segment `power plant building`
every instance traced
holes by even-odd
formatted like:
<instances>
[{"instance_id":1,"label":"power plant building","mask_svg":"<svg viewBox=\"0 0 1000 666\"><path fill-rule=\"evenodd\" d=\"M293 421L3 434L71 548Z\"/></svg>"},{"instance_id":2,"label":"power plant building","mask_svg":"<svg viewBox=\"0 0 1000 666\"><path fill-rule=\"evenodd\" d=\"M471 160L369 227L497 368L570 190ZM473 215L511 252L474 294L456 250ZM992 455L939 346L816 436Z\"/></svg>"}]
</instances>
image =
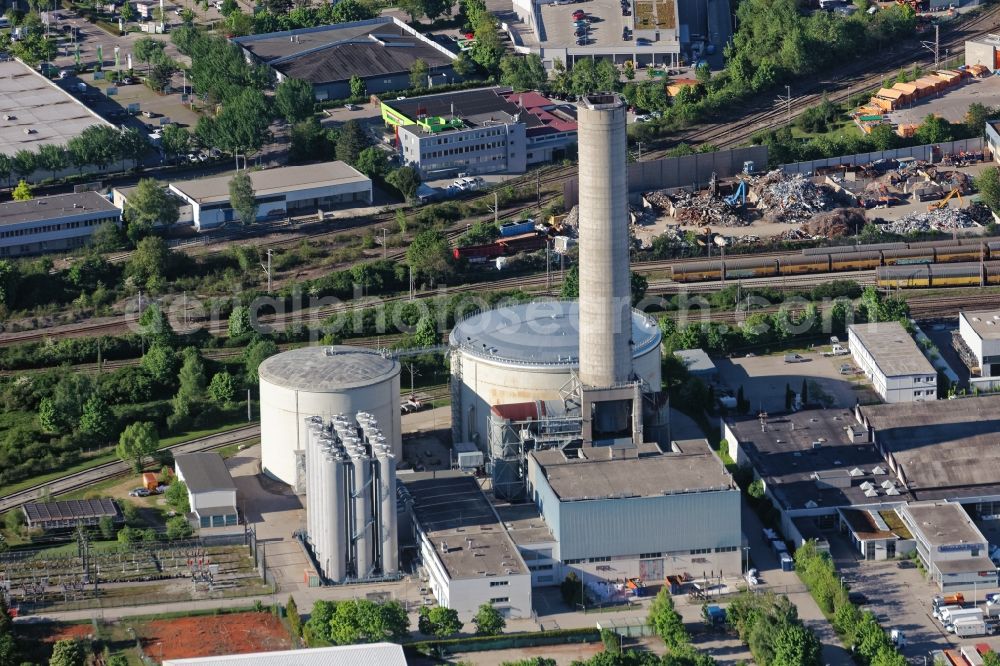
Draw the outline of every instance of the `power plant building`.
<instances>
[{"instance_id":1,"label":"power plant building","mask_svg":"<svg viewBox=\"0 0 1000 666\"><path fill-rule=\"evenodd\" d=\"M397 360L368 349L346 346L324 346L294 349L269 357L259 367L261 415L262 468L266 474L294 487L298 493L305 492L305 452L308 434L304 425L306 418L317 415L327 422L337 414L354 414L361 411L373 414L394 456L401 459L402 449L400 414L400 365Z\"/></svg>"},{"instance_id":2,"label":"power plant building","mask_svg":"<svg viewBox=\"0 0 1000 666\"><path fill-rule=\"evenodd\" d=\"M317 416L306 419L304 426L307 433L306 474L307 539L316 563L326 580L335 583L396 575L399 568L396 493L396 459L376 420L371 414L360 412L354 417L338 415L329 421Z\"/></svg>"}]
</instances>

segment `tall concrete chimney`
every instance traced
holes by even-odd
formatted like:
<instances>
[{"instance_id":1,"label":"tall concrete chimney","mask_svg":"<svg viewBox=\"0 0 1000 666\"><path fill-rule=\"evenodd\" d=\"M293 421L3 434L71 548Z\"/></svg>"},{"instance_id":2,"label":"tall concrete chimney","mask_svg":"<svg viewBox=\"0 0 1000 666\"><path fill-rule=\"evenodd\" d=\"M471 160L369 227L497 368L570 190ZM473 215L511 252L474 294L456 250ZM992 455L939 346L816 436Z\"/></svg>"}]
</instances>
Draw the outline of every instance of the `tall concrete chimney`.
<instances>
[{"instance_id":1,"label":"tall concrete chimney","mask_svg":"<svg viewBox=\"0 0 1000 666\"><path fill-rule=\"evenodd\" d=\"M628 204L627 199L627 160L626 107L618 95L611 93L595 93L582 98L578 105L579 217L579 247L580 381L587 386L606 387L631 380L632 374Z\"/></svg>"}]
</instances>

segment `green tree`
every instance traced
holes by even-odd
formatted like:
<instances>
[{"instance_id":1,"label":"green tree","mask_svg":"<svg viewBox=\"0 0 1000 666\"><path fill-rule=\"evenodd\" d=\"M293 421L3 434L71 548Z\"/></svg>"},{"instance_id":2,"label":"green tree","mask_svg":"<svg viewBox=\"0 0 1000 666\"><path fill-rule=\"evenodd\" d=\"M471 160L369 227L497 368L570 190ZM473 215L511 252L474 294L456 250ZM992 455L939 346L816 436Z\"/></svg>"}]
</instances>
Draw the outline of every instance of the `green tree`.
<instances>
[{"instance_id":1,"label":"green tree","mask_svg":"<svg viewBox=\"0 0 1000 666\"><path fill-rule=\"evenodd\" d=\"M398 601L391 601L380 604L364 599L351 599L337 602L330 624L330 635L332 644L341 645L385 641L398 642L408 635L409 621L406 611Z\"/></svg>"},{"instance_id":2,"label":"green tree","mask_svg":"<svg viewBox=\"0 0 1000 666\"><path fill-rule=\"evenodd\" d=\"M494 18L489 13L485 13L476 21L472 23L475 40L471 49L471 56L474 61L489 72L496 72L499 68L500 61L504 53L504 46L500 40Z\"/></svg>"},{"instance_id":3,"label":"green tree","mask_svg":"<svg viewBox=\"0 0 1000 666\"><path fill-rule=\"evenodd\" d=\"M799 624L785 624L777 633L773 646L774 656L771 662L772 666L798 666L819 665L820 661L820 644L814 633L807 628Z\"/></svg>"},{"instance_id":4,"label":"green tree","mask_svg":"<svg viewBox=\"0 0 1000 666\"><path fill-rule=\"evenodd\" d=\"M297 605L292 595L290 594L286 603L286 614L291 632L295 638L301 638L303 629L301 618L297 609Z\"/></svg>"},{"instance_id":5,"label":"green tree","mask_svg":"<svg viewBox=\"0 0 1000 666\"><path fill-rule=\"evenodd\" d=\"M307 641L317 640L327 644L332 644L331 623L336 607L336 602L330 601L318 600L314 604L308 620L305 624L303 630L303 634Z\"/></svg>"},{"instance_id":6,"label":"green tree","mask_svg":"<svg viewBox=\"0 0 1000 666\"><path fill-rule=\"evenodd\" d=\"M16 201L25 201L33 199L32 189L25 180L21 179L12 192L12 198Z\"/></svg>"},{"instance_id":7,"label":"green tree","mask_svg":"<svg viewBox=\"0 0 1000 666\"><path fill-rule=\"evenodd\" d=\"M368 146L369 142L360 123L353 120L348 120L340 129L335 150L337 160L345 162L349 164L354 165L362 151Z\"/></svg>"},{"instance_id":8,"label":"green tree","mask_svg":"<svg viewBox=\"0 0 1000 666\"><path fill-rule=\"evenodd\" d=\"M434 318L430 316L424 316L419 319L413 337L413 343L415 347L424 348L434 347L440 343L440 337L438 333Z\"/></svg>"},{"instance_id":9,"label":"green tree","mask_svg":"<svg viewBox=\"0 0 1000 666\"><path fill-rule=\"evenodd\" d=\"M157 62L164 57L165 45L163 41L148 36L137 39L134 43L132 49L133 53L137 60L147 65L147 77L150 73L152 63Z\"/></svg>"},{"instance_id":10,"label":"green tree","mask_svg":"<svg viewBox=\"0 0 1000 666\"><path fill-rule=\"evenodd\" d=\"M146 456L152 455L158 450L159 442L159 437L154 423L147 421L133 423L125 427L120 436L118 445L115 452L122 461L131 462L136 473L141 472L143 460Z\"/></svg>"},{"instance_id":11,"label":"green tree","mask_svg":"<svg viewBox=\"0 0 1000 666\"><path fill-rule=\"evenodd\" d=\"M106 666L129 666L128 658L121 654L116 654L109 657L106 662ZM186 11L191 12L186 8L181 12Z\"/></svg>"},{"instance_id":12,"label":"green tree","mask_svg":"<svg viewBox=\"0 0 1000 666\"><path fill-rule=\"evenodd\" d=\"M101 536L105 540L111 540L116 538L116 531L113 517L105 515L99 521L98 526Z\"/></svg>"},{"instance_id":13,"label":"green tree","mask_svg":"<svg viewBox=\"0 0 1000 666\"><path fill-rule=\"evenodd\" d=\"M126 1L122 5L119 11L120 17L124 23L128 23L134 20L136 13L132 6L130 2Z\"/></svg>"},{"instance_id":14,"label":"green tree","mask_svg":"<svg viewBox=\"0 0 1000 666\"><path fill-rule=\"evenodd\" d=\"M234 403L236 398L237 384L235 378L228 372L222 371L213 376L208 388L209 395L213 401L221 405L228 405Z\"/></svg>"},{"instance_id":15,"label":"green tree","mask_svg":"<svg viewBox=\"0 0 1000 666\"><path fill-rule=\"evenodd\" d=\"M397 7L408 15L412 24L424 15L424 11L423 0L397 0Z\"/></svg>"},{"instance_id":16,"label":"green tree","mask_svg":"<svg viewBox=\"0 0 1000 666\"><path fill-rule=\"evenodd\" d=\"M1000 654L992 650L990 650L982 655L983 666L1000 666Z\"/></svg>"},{"instance_id":17,"label":"green tree","mask_svg":"<svg viewBox=\"0 0 1000 666\"><path fill-rule=\"evenodd\" d=\"M206 381L204 371L204 365L197 349L192 346L184 350L184 360L178 376L179 389L173 400L173 410L174 422L167 421L171 427L186 423L189 417L196 412L204 397Z\"/></svg>"},{"instance_id":18,"label":"green tree","mask_svg":"<svg viewBox=\"0 0 1000 666\"><path fill-rule=\"evenodd\" d=\"M566 299L574 299L579 297L579 268L578 264L574 264L565 274L562 286L560 292L560 297Z\"/></svg>"},{"instance_id":19,"label":"green tree","mask_svg":"<svg viewBox=\"0 0 1000 666\"><path fill-rule=\"evenodd\" d=\"M464 53L460 53L452 63L452 69L457 76L464 78L468 78L474 75L476 71L476 64Z\"/></svg>"},{"instance_id":20,"label":"green tree","mask_svg":"<svg viewBox=\"0 0 1000 666\"><path fill-rule=\"evenodd\" d=\"M439 606L432 607L422 606L419 611L418 618L418 629L422 633L440 638L445 638L459 632L464 624L459 619L457 610Z\"/></svg>"},{"instance_id":21,"label":"green tree","mask_svg":"<svg viewBox=\"0 0 1000 666\"><path fill-rule=\"evenodd\" d=\"M267 100L258 88L248 87L240 90L230 100L225 103L222 110L216 117L212 134L216 144L220 148L233 155L248 155L259 151L268 138L271 113Z\"/></svg>"},{"instance_id":22,"label":"green tree","mask_svg":"<svg viewBox=\"0 0 1000 666\"><path fill-rule=\"evenodd\" d=\"M166 277L171 257L171 252L162 238L154 236L149 236L140 240L125 267L125 275L133 280L135 284L144 286L153 293L160 290L166 286Z\"/></svg>"},{"instance_id":23,"label":"green tree","mask_svg":"<svg viewBox=\"0 0 1000 666\"><path fill-rule=\"evenodd\" d=\"M996 110L977 102L970 105L965 116L965 124L971 136L976 137L984 136L986 122L996 114Z\"/></svg>"},{"instance_id":24,"label":"green tree","mask_svg":"<svg viewBox=\"0 0 1000 666\"><path fill-rule=\"evenodd\" d=\"M375 146L371 146L361 151L354 165L357 169L370 178L377 180L383 179L389 169L389 164L386 152L380 148Z\"/></svg>"},{"instance_id":25,"label":"green tree","mask_svg":"<svg viewBox=\"0 0 1000 666\"><path fill-rule=\"evenodd\" d=\"M154 343L144 354L140 363L141 367L154 381L163 386L170 386L175 382L177 369L176 367L177 361L174 351L169 347L161 343Z\"/></svg>"},{"instance_id":26,"label":"green tree","mask_svg":"<svg viewBox=\"0 0 1000 666\"><path fill-rule=\"evenodd\" d=\"M386 176L386 182L397 190L408 200L413 199L421 182L419 173L415 168L408 166L404 166L393 170Z\"/></svg>"},{"instance_id":27,"label":"green tree","mask_svg":"<svg viewBox=\"0 0 1000 666\"><path fill-rule=\"evenodd\" d=\"M975 185L979 192L981 201L993 211L1000 213L1000 172L997 167L987 167L975 179Z\"/></svg>"},{"instance_id":28,"label":"green tree","mask_svg":"<svg viewBox=\"0 0 1000 666\"><path fill-rule=\"evenodd\" d=\"M253 333L250 310L249 306L238 305L233 308L228 321L228 334L230 338L238 340L247 337Z\"/></svg>"},{"instance_id":29,"label":"green tree","mask_svg":"<svg viewBox=\"0 0 1000 666\"><path fill-rule=\"evenodd\" d=\"M184 516L191 511L188 489L185 483L176 478L170 484L165 492L164 496L168 504L178 513Z\"/></svg>"},{"instance_id":30,"label":"green tree","mask_svg":"<svg viewBox=\"0 0 1000 666\"><path fill-rule=\"evenodd\" d=\"M176 335L166 315L158 303L154 302L146 307L139 319L139 331L145 340L155 344L161 344L168 347L173 347L176 341Z\"/></svg>"},{"instance_id":31,"label":"green tree","mask_svg":"<svg viewBox=\"0 0 1000 666\"><path fill-rule=\"evenodd\" d=\"M5 154L0 154L0 179L6 182L8 187L10 186L10 177L13 171L13 165L12 158Z\"/></svg>"},{"instance_id":32,"label":"green tree","mask_svg":"<svg viewBox=\"0 0 1000 666\"><path fill-rule=\"evenodd\" d=\"M624 63L623 68L623 74L628 81L634 80L636 73L634 64L630 59Z\"/></svg>"},{"instance_id":33,"label":"green tree","mask_svg":"<svg viewBox=\"0 0 1000 666\"><path fill-rule=\"evenodd\" d=\"M39 168L50 172L51 177L54 179L57 172L61 171L69 166L69 160L65 149L61 146L50 144L40 146L36 160Z\"/></svg>"},{"instance_id":34,"label":"green tree","mask_svg":"<svg viewBox=\"0 0 1000 666\"><path fill-rule=\"evenodd\" d=\"M256 221L258 209L255 192L249 175L246 170L237 173L229 182L230 203L241 223L245 226L252 224Z\"/></svg>"},{"instance_id":35,"label":"green tree","mask_svg":"<svg viewBox=\"0 0 1000 666\"><path fill-rule=\"evenodd\" d=\"M427 79L429 71L429 68L426 61L418 57L412 64L410 68L410 83L412 88L417 89L427 88L428 83ZM403 0L410 3L413 0Z\"/></svg>"},{"instance_id":36,"label":"green tree","mask_svg":"<svg viewBox=\"0 0 1000 666\"><path fill-rule=\"evenodd\" d=\"M114 433L116 424L113 413L105 400L95 392L90 397L84 405L80 419L80 431L94 442L99 443L105 443L110 440Z\"/></svg>"},{"instance_id":37,"label":"green tree","mask_svg":"<svg viewBox=\"0 0 1000 666\"><path fill-rule=\"evenodd\" d=\"M506 621L502 614L490 603L485 603L480 605L472 621L476 628L476 633L480 635L492 636L501 634L506 626Z\"/></svg>"},{"instance_id":38,"label":"green tree","mask_svg":"<svg viewBox=\"0 0 1000 666\"><path fill-rule=\"evenodd\" d=\"M191 136L188 129L172 124L165 127L162 132L161 147L168 158L172 158L186 155L191 149Z\"/></svg>"},{"instance_id":39,"label":"green tree","mask_svg":"<svg viewBox=\"0 0 1000 666\"><path fill-rule=\"evenodd\" d=\"M499 65L501 75L500 79L502 84L510 86L516 90L531 90L541 88L547 80L547 74L539 56L535 54L529 54L524 56L518 55L506 55L500 60Z\"/></svg>"},{"instance_id":40,"label":"green tree","mask_svg":"<svg viewBox=\"0 0 1000 666\"><path fill-rule=\"evenodd\" d=\"M293 78L287 78L278 85L275 94L275 104L279 114L292 124L307 119L313 115L315 107L315 98L312 85L305 80Z\"/></svg>"},{"instance_id":41,"label":"green tree","mask_svg":"<svg viewBox=\"0 0 1000 666\"><path fill-rule=\"evenodd\" d=\"M36 156L31 150L23 149L16 152L12 161L12 171L16 174L23 180L32 174L37 169Z\"/></svg>"},{"instance_id":42,"label":"green tree","mask_svg":"<svg viewBox=\"0 0 1000 666\"><path fill-rule=\"evenodd\" d=\"M258 366L267 358L278 353L278 346L269 338L261 338L251 343L245 350L243 355L247 376L247 381L255 385L258 381Z\"/></svg>"},{"instance_id":43,"label":"green tree","mask_svg":"<svg viewBox=\"0 0 1000 666\"><path fill-rule=\"evenodd\" d=\"M187 518L183 516L176 516L169 518L166 522L166 535L168 539L172 540L189 539L193 534L193 529Z\"/></svg>"},{"instance_id":44,"label":"green tree","mask_svg":"<svg viewBox=\"0 0 1000 666\"><path fill-rule=\"evenodd\" d=\"M352 98L362 98L366 96L367 92L367 88L364 80L357 75L352 75L349 84Z\"/></svg>"},{"instance_id":45,"label":"green tree","mask_svg":"<svg viewBox=\"0 0 1000 666\"><path fill-rule=\"evenodd\" d=\"M55 643L49 662L49 666L83 666L86 662L86 653L80 641L69 639L71 640L61 640Z\"/></svg>"},{"instance_id":46,"label":"green tree","mask_svg":"<svg viewBox=\"0 0 1000 666\"><path fill-rule=\"evenodd\" d=\"M128 224L128 232L129 238L136 242L151 232L154 226L167 226L175 224L179 217L179 209L176 199L168 193L165 187L155 179L147 178L139 181L135 189L127 199L123 213L125 219Z\"/></svg>"},{"instance_id":47,"label":"green tree","mask_svg":"<svg viewBox=\"0 0 1000 666\"><path fill-rule=\"evenodd\" d=\"M689 638L680 614L675 610L673 601L667 588L662 588L651 604L647 618L647 623L664 642L669 650L673 650L689 643Z\"/></svg>"},{"instance_id":48,"label":"green tree","mask_svg":"<svg viewBox=\"0 0 1000 666\"><path fill-rule=\"evenodd\" d=\"M425 278L433 285L439 280L449 275L452 268L452 253L447 238L439 232L434 230L426 230L416 236L407 250L406 257L407 263L416 275Z\"/></svg>"}]
</instances>

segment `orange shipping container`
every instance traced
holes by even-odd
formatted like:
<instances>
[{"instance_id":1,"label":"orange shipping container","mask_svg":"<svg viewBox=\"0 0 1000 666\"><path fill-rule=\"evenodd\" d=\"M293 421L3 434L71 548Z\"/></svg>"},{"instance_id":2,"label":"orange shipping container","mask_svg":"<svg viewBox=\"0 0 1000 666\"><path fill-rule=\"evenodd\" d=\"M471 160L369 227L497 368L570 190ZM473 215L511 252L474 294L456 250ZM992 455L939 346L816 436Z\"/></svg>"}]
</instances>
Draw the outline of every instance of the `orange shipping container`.
<instances>
[{"instance_id":1,"label":"orange shipping container","mask_svg":"<svg viewBox=\"0 0 1000 666\"><path fill-rule=\"evenodd\" d=\"M908 96L912 96L916 93L917 89L916 85L910 82L898 82L893 85L893 89L899 90L903 92Z\"/></svg>"},{"instance_id":2,"label":"orange shipping container","mask_svg":"<svg viewBox=\"0 0 1000 666\"><path fill-rule=\"evenodd\" d=\"M942 80L935 77L922 77L914 82L917 87L917 98L923 98L934 94L940 89L943 84Z\"/></svg>"},{"instance_id":3,"label":"orange shipping container","mask_svg":"<svg viewBox=\"0 0 1000 666\"><path fill-rule=\"evenodd\" d=\"M156 474L147 472L142 475L142 486L148 490L152 491L156 489L158 485L158 480Z\"/></svg>"},{"instance_id":4,"label":"orange shipping container","mask_svg":"<svg viewBox=\"0 0 1000 666\"><path fill-rule=\"evenodd\" d=\"M1000 69L1000 50L994 49L994 65L993 70Z\"/></svg>"},{"instance_id":5,"label":"orange shipping container","mask_svg":"<svg viewBox=\"0 0 1000 666\"><path fill-rule=\"evenodd\" d=\"M956 85L960 82L962 77L960 73L952 71L936 71L935 76L945 82L945 85L951 86L952 85Z\"/></svg>"}]
</instances>

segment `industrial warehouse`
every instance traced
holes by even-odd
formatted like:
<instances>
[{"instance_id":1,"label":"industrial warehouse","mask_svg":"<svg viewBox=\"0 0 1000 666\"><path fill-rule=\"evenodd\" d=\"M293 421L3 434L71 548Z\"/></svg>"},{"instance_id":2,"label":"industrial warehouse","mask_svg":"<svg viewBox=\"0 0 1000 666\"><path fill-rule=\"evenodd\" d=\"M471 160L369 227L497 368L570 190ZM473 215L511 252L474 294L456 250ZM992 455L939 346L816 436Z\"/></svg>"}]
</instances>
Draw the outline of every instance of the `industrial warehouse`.
<instances>
[{"instance_id":1,"label":"industrial warehouse","mask_svg":"<svg viewBox=\"0 0 1000 666\"><path fill-rule=\"evenodd\" d=\"M96 191L42 197L26 201L11 201L0 204L0 257L12 257L73 249L85 246L97 228L106 223L121 225L121 210Z\"/></svg>"}]
</instances>

